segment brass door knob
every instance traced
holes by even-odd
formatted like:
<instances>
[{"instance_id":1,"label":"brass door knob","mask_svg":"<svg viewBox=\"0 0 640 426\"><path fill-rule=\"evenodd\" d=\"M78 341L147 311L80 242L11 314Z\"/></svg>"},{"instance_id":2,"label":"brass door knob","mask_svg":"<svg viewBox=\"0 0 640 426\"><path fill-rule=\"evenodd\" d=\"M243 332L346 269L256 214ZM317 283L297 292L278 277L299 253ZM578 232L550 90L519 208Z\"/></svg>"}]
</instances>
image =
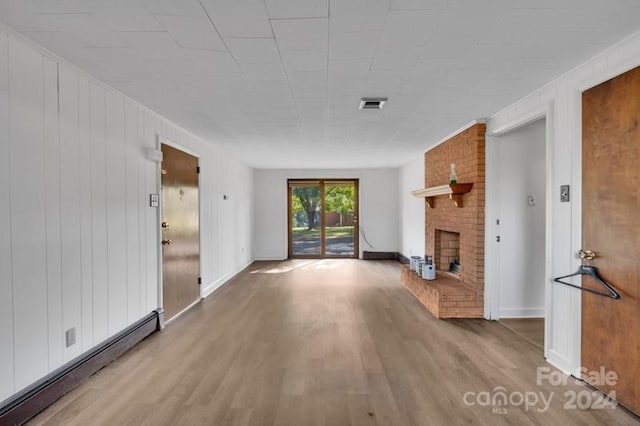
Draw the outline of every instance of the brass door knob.
<instances>
[{"instance_id":1,"label":"brass door knob","mask_svg":"<svg viewBox=\"0 0 640 426\"><path fill-rule=\"evenodd\" d=\"M582 250L582 249L578 251L578 255L581 259L590 260L591 260L597 257L597 253L591 250Z\"/></svg>"},{"instance_id":2,"label":"brass door knob","mask_svg":"<svg viewBox=\"0 0 640 426\"><path fill-rule=\"evenodd\" d=\"M167 229L171 226L165 221L163 221L161 225L161 226L163 229Z\"/></svg>"},{"instance_id":3,"label":"brass door knob","mask_svg":"<svg viewBox=\"0 0 640 426\"><path fill-rule=\"evenodd\" d=\"M161 243L163 244L161 245L169 245L171 244L171 240L169 239L163 239Z\"/></svg>"}]
</instances>

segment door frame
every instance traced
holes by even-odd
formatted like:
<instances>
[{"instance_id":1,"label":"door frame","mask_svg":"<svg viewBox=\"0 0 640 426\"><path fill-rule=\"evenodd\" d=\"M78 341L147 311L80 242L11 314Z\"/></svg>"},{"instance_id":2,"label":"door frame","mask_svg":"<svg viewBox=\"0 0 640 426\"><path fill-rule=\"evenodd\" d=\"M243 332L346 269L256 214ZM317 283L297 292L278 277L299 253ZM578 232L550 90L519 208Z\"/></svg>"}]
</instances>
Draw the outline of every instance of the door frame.
<instances>
[{"instance_id":1,"label":"door frame","mask_svg":"<svg viewBox=\"0 0 640 426\"><path fill-rule=\"evenodd\" d=\"M499 193L498 158L497 141L500 137L541 119L545 119L545 198L546 202L545 215L545 246L544 269L545 280L544 329L544 357L548 358L552 331L551 304L552 233L552 208L553 204L552 175L552 153L554 129L553 112L553 103L549 102L518 117L491 132L486 135L485 159L486 163L485 174L486 183L485 204L485 278L484 301L484 319L495 320L500 319L500 248L495 238L499 231L496 221L499 217Z\"/></svg>"},{"instance_id":2,"label":"door frame","mask_svg":"<svg viewBox=\"0 0 640 426\"><path fill-rule=\"evenodd\" d=\"M156 225L157 237L158 277L158 307L164 309L163 290L163 262L161 241L162 239L162 230L161 226L162 220L162 212L163 206L161 194L161 186L162 160L157 162L156 185L157 190L160 200L160 206L157 210L157 221ZM201 157L199 153L160 134L157 134L156 141L156 149L162 156L161 145L165 144L197 158L199 168ZM198 239L200 248L202 248L202 213L201 174L198 172ZM200 284L199 293L199 299L194 302L165 322L168 323L177 318L203 299L202 286ZM199 276L202 277L202 258L200 249Z\"/></svg>"},{"instance_id":3,"label":"door frame","mask_svg":"<svg viewBox=\"0 0 640 426\"><path fill-rule=\"evenodd\" d=\"M286 178L287 226L287 253L288 259L359 259L359 234L360 224L359 191L359 178ZM325 255L325 244L326 240L325 229L324 200L325 182L345 182L343 181L354 182L354 216L356 221L354 225L353 238L353 255L348 256L334 255ZM320 255L293 255L292 215L291 190L290 181L307 182L319 182L321 198L322 198L320 221L321 252Z\"/></svg>"}]
</instances>

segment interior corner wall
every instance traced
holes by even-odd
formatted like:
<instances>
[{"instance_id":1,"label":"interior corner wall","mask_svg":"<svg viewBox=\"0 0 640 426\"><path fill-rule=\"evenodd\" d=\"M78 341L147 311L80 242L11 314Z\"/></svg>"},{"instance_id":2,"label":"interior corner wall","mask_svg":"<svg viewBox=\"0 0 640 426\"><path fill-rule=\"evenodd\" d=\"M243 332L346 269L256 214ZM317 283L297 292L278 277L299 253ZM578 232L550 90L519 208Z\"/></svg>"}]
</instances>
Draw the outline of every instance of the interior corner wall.
<instances>
[{"instance_id":1,"label":"interior corner wall","mask_svg":"<svg viewBox=\"0 0 640 426\"><path fill-rule=\"evenodd\" d=\"M550 182L550 211L549 248L550 272L546 280L575 271L579 263L574 254L581 248L582 236L581 229L582 225L581 196L582 189L581 160L582 132L581 95L583 91L623 73L640 65L640 32L637 32L579 66L492 116L487 122L487 136L496 136L543 113L547 114L548 127L547 134L551 169L547 178ZM550 282L546 340L548 361L563 371L578 375L581 362L581 294L577 290ZM571 185L571 203L560 203L560 185Z\"/></svg>"},{"instance_id":2,"label":"interior corner wall","mask_svg":"<svg viewBox=\"0 0 640 426\"><path fill-rule=\"evenodd\" d=\"M256 260L280 260L288 258L287 217L287 180L299 178L332 178L359 179L359 194L360 226L372 246L368 245L361 233L359 242L360 258L364 250L371 251L398 252L398 169L259 169L254 171L254 252Z\"/></svg>"},{"instance_id":3,"label":"interior corner wall","mask_svg":"<svg viewBox=\"0 0 640 426\"><path fill-rule=\"evenodd\" d=\"M399 205L399 215L400 219L399 228L399 233L400 239L399 246L400 253L406 257L414 255L424 256L425 247L425 203L424 198L417 198L410 193L410 191L423 188L425 172L424 169L424 159L422 155L416 155L415 159L401 168L399 172L399 185L398 189Z\"/></svg>"},{"instance_id":4,"label":"interior corner wall","mask_svg":"<svg viewBox=\"0 0 640 426\"><path fill-rule=\"evenodd\" d=\"M159 227L157 209L149 207L149 194L159 192L159 170L157 164L145 158L145 150L156 148L158 134L199 154L201 169L200 194L202 286L210 292L252 260L253 172L250 168L224 154L219 148L201 140L9 30L0 29L0 220L6 227L0 243L0 402L125 328L158 307L158 231ZM65 347L65 330L76 328L76 344Z\"/></svg>"}]
</instances>

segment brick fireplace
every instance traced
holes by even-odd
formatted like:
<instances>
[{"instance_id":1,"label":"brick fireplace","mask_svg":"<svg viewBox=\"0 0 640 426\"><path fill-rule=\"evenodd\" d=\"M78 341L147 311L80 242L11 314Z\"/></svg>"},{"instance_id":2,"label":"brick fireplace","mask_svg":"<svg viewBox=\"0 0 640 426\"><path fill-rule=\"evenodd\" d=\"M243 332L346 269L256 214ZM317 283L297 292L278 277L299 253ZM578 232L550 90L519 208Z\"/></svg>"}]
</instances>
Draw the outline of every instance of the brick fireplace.
<instances>
[{"instance_id":1,"label":"brick fireplace","mask_svg":"<svg viewBox=\"0 0 640 426\"><path fill-rule=\"evenodd\" d=\"M484 216L485 168L485 124L475 124L425 153L425 189L449 183L450 175L450 164L455 163L459 183L473 183L471 191L463 195L463 202L461 208L445 196L435 197L432 209L425 203L425 254L433 256L439 272L435 281L423 280L407 269L402 273L402 281L433 314L441 318L477 318L483 316L484 268ZM459 273L455 275L444 273L449 270L449 265L454 258L458 258L460 265Z\"/></svg>"}]
</instances>

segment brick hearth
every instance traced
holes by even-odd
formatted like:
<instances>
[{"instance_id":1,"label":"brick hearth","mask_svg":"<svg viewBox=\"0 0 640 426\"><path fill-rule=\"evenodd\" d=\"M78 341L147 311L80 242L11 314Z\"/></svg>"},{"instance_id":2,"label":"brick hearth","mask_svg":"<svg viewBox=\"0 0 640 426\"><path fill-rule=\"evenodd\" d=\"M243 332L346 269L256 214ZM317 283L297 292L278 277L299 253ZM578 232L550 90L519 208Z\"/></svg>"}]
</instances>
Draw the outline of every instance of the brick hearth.
<instances>
[{"instance_id":1,"label":"brick hearth","mask_svg":"<svg viewBox=\"0 0 640 426\"><path fill-rule=\"evenodd\" d=\"M461 283L459 279L438 272L436 280L427 281L420 277L406 265L402 265L401 270L401 280L404 286L437 318L483 318L483 308L477 306L478 294L476 290Z\"/></svg>"}]
</instances>

